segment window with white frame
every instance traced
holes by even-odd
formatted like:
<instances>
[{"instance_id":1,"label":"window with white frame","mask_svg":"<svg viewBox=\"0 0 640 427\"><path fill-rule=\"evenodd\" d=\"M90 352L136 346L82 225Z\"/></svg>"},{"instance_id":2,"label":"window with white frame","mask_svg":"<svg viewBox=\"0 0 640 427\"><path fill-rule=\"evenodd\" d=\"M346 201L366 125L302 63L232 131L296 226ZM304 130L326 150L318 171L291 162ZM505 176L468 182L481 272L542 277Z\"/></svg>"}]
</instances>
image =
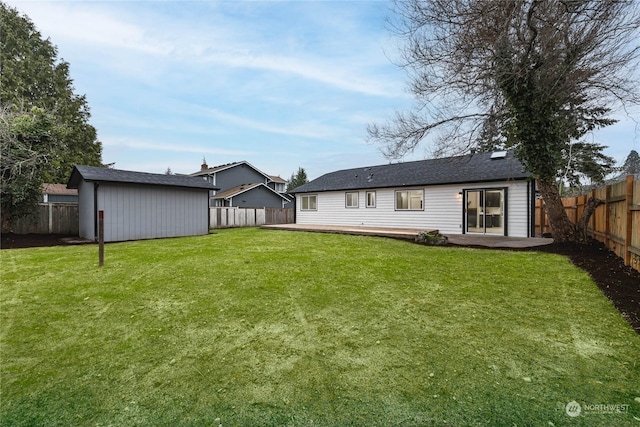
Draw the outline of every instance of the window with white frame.
<instances>
[{"instance_id":1,"label":"window with white frame","mask_svg":"<svg viewBox=\"0 0 640 427\"><path fill-rule=\"evenodd\" d=\"M376 192L374 191L367 191L366 194L366 207L369 208L375 208L376 206Z\"/></svg>"},{"instance_id":2,"label":"window with white frame","mask_svg":"<svg viewBox=\"0 0 640 427\"><path fill-rule=\"evenodd\" d=\"M396 210L423 210L423 190L403 190L401 191L396 191L396 196L395 200L396 202Z\"/></svg>"},{"instance_id":3,"label":"window with white frame","mask_svg":"<svg viewBox=\"0 0 640 427\"><path fill-rule=\"evenodd\" d=\"M348 208L358 208L359 206L358 200L359 196L359 192L348 192L346 193L345 194L345 206Z\"/></svg>"},{"instance_id":4,"label":"window with white frame","mask_svg":"<svg viewBox=\"0 0 640 427\"><path fill-rule=\"evenodd\" d=\"M302 196L301 197L301 210L317 210L317 195L304 195Z\"/></svg>"}]
</instances>

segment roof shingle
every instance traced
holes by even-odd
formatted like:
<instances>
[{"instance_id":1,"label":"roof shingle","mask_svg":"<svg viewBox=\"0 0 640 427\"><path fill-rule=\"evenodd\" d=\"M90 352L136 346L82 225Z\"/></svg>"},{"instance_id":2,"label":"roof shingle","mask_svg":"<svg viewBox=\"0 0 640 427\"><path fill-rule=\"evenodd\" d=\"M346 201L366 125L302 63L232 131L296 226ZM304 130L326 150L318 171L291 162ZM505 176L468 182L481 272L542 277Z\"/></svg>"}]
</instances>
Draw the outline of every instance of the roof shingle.
<instances>
[{"instance_id":1,"label":"roof shingle","mask_svg":"<svg viewBox=\"0 0 640 427\"><path fill-rule=\"evenodd\" d=\"M291 191L293 193L333 191L375 188L402 187L448 184L471 182L479 182L528 179L530 175L515 157L512 151L508 151L504 157L491 158L491 152L476 153L462 156L382 165L342 170L325 174L318 178Z\"/></svg>"},{"instance_id":2,"label":"roof shingle","mask_svg":"<svg viewBox=\"0 0 640 427\"><path fill-rule=\"evenodd\" d=\"M192 188L197 188L213 190L219 189L201 177L196 177L181 175L174 175L158 174L120 170L101 167L75 165L67 184L67 188L78 188L81 178L86 181L101 182L111 182L166 186Z\"/></svg>"}]
</instances>

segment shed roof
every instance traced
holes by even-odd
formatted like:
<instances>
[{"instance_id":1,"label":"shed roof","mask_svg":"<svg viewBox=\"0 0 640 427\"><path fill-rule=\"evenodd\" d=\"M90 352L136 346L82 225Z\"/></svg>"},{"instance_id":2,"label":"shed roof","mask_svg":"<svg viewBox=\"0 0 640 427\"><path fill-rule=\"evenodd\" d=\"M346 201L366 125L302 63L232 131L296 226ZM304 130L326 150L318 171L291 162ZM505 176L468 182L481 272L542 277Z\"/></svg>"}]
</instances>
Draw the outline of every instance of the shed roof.
<instances>
[{"instance_id":1,"label":"shed roof","mask_svg":"<svg viewBox=\"0 0 640 427\"><path fill-rule=\"evenodd\" d=\"M471 182L481 182L511 180L520 180L530 178L530 173L526 172L523 166L515 157L512 151L506 151L497 156L490 152L477 153L461 156L382 165L342 170L325 174L318 178L291 191L295 193L397 187L449 184Z\"/></svg>"},{"instance_id":2,"label":"shed roof","mask_svg":"<svg viewBox=\"0 0 640 427\"><path fill-rule=\"evenodd\" d=\"M183 175L173 175L138 172L91 166L75 165L67 184L67 188L78 188L81 180L96 182L110 182L135 184L154 185L215 190L219 189L201 177L195 177Z\"/></svg>"}]
</instances>

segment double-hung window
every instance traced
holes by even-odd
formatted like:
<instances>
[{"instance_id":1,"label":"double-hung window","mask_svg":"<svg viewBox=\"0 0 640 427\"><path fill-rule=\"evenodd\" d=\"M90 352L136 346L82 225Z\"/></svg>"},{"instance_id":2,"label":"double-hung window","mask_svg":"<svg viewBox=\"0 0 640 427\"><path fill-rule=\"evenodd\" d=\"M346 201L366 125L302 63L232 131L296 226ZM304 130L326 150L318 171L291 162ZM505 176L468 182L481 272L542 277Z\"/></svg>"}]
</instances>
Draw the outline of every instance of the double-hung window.
<instances>
[{"instance_id":1,"label":"double-hung window","mask_svg":"<svg viewBox=\"0 0 640 427\"><path fill-rule=\"evenodd\" d=\"M302 196L301 197L301 210L305 211L306 210L310 210L314 211L317 210L317 195L304 195Z\"/></svg>"},{"instance_id":2,"label":"double-hung window","mask_svg":"<svg viewBox=\"0 0 640 427\"><path fill-rule=\"evenodd\" d=\"M374 191L367 191L366 194L366 207L369 208L375 208L376 206L376 192Z\"/></svg>"},{"instance_id":3,"label":"double-hung window","mask_svg":"<svg viewBox=\"0 0 640 427\"><path fill-rule=\"evenodd\" d=\"M359 203L358 201L359 197L359 193L357 192L347 192L345 195L345 206L348 208L357 208L359 207Z\"/></svg>"},{"instance_id":4,"label":"double-hung window","mask_svg":"<svg viewBox=\"0 0 640 427\"><path fill-rule=\"evenodd\" d=\"M422 190L402 190L400 191L396 191L396 199L395 197L396 210L423 210L423 196L424 194Z\"/></svg>"}]
</instances>

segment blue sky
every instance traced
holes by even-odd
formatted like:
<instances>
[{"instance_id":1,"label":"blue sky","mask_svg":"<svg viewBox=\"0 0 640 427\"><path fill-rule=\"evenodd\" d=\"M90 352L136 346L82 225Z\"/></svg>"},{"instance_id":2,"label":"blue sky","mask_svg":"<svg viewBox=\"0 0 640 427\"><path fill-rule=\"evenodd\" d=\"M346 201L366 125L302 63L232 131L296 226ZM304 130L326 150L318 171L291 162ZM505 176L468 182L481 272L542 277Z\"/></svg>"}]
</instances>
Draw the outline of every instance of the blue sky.
<instances>
[{"instance_id":1,"label":"blue sky","mask_svg":"<svg viewBox=\"0 0 640 427\"><path fill-rule=\"evenodd\" d=\"M121 169L162 173L168 168L177 173L197 172L204 157L210 166L246 159L263 172L287 178L300 167L304 167L310 179L338 169L387 163L377 146L366 143L366 125L390 118L395 111L409 108L413 101L405 89L405 73L392 63L398 52L398 40L391 36L384 23L392 5L387 1L296 1L10 1L6 2L29 16L44 37L49 37L58 48L58 57L68 61L76 93L86 95L91 111L91 122L103 144L103 161ZM620 112L621 123L590 135L589 139L611 147L606 152L621 163L632 149L640 151L640 130L633 120ZM426 158L430 149L427 143L406 160ZM640 115L637 107L630 114L637 119Z\"/></svg>"}]
</instances>

